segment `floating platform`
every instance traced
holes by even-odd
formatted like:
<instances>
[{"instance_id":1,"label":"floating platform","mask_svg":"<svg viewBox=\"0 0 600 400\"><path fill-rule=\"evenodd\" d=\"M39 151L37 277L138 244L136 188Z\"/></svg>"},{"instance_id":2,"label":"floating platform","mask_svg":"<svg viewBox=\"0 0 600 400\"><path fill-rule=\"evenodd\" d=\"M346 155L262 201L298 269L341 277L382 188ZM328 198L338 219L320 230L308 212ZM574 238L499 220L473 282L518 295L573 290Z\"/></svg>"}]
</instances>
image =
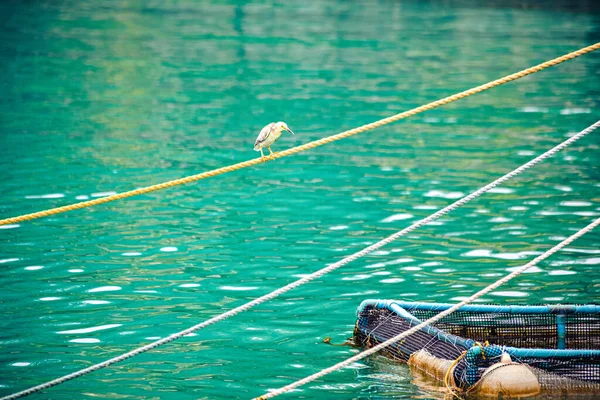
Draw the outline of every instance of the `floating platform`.
<instances>
[{"instance_id":1,"label":"floating platform","mask_svg":"<svg viewBox=\"0 0 600 400\"><path fill-rule=\"evenodd\" d=\"M520 398L548 393L600 394L600 305L510 306L484 305L468 305L385 349L381 353L391 359L407 363L414 372L427 375L445 384L450 390L485 397ZM366 300L359 306L354 336L355 343L364 347L372 347L393 337L453 306L449 304L424 303L389 300Z\"/></svg>"}]
</instances>

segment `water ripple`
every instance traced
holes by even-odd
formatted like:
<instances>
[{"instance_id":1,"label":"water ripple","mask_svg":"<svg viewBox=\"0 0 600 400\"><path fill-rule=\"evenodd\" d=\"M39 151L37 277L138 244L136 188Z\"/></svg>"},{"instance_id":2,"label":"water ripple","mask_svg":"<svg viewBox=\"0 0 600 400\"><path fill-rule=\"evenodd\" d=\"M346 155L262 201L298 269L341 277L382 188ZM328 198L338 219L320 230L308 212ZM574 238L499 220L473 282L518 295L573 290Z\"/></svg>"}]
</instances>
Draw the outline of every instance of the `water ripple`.
<instances>
[{"instance_id":1,"label":"water ripple","mask_svg":"<svg viewBox=\"0 0 600 400\"><path fill-rule=\"evenodd\" d=\"M538 6L536 10L443 2L373 2L362 8L350 2L231 2L151 2L141 7L130 2L9 2L2 6L3 18L0 143L0 209L5 217L92 199L198 173L256 157L252 145L261 127L274 120L285 120L297 134L284 136L273 146L276 151L325 137L414 107L578 47L598 33L596 14L560 4ZM567 67L534 76L451 107L444 107L294 156L206 180L94 207L2 227L0 234L1 313L4 317L1 396L58 376L57 371L81 367L192 326L333 263L429 215L549 149L593 121L600 91L599 58L586 55ZM305 372L319 370L354 353L354 348L322 344L325 335L340 343L352 335L356 308L364 298L457 302L508 273L588 223L600 213L598 139L590 136L508 183L405 237L279 298L104 373L85 377L85 395L101 398L225 398L229 392L250 399ZM596 301L599 278L597 234L591 233L484 299L480 303L588 303ZM356 369L350 369L297 394L312 398L441 398L440 393L421 387L406 367L375 356ZM55 398L80 398L82 387L76 384L52 388Z\"/></svg>"}]
</instances>

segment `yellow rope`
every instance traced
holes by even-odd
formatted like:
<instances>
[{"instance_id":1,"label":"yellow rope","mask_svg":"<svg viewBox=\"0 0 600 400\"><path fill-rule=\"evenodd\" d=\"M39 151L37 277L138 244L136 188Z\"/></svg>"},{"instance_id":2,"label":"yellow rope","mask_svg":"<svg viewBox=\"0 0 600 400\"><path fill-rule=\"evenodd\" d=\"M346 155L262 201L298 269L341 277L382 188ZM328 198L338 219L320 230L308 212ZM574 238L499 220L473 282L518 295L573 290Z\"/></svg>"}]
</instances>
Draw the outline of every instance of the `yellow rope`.
<instances>
[{"instance_id":1,"label":"yellow rope","mask_svg":"<svg viewBox=\"0 0 600 400\"><path fill-rule=\"evenodd\" d=\"M449 393L454 397L458 398L459 399L461 398L455 391L453 387L454 386L450 384L450 374L461 359L464 358L467 353L465 349L458 358L453 361L453 362L447 370L444 377L444 384Z\"/></svg>"},{"instance_id":2,"label":"yellow rope","mask_svg":"<svg viewBox=\"0 0 600 400\"><path fill-rule=\"evenodd\" d=\"M456 392L453 386L450 381L450 377L453 370L460 360L466 356L467 352L465 349L458 358L453 361L453 362L447 370L444 376L443 382L446 388L453 398L462 399ZM486 341L482 344L477 341L472 347L481 347L481 354L483 359L486 360L484 348L490 345L488 341Z\"/></svg>"},{"instance_id":3,"label":"yellow rope","mask_svg":"<svg viewBox=\"0 0 600 400\"><path fill-rule=\"evenodd\" d=\"M0 220L0 226L52 215L64 212L88 207L138 195L149 193L154 191L192 182L256 165L262 162L269 161L288 156L364 132L417 114L449 103L515 80L596 50L600 48L600 42L592 45L507 76L453 95L383 119L337 134L286 150L275 153L265 159L257 158L232 165L190 176L150 186L91 200L14 217Z\"/></svg>"}]
</instances>

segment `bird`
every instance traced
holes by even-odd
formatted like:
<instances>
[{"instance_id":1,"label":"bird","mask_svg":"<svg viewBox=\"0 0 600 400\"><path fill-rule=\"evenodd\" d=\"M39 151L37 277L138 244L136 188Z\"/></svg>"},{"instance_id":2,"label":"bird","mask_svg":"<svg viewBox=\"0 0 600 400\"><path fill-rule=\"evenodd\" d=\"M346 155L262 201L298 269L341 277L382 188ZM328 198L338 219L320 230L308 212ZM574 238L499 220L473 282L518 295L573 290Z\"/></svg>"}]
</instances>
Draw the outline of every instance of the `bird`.
<instances>
[{"instance_id":1,"label":"bird","mask_svg":"<svg viewBox=\"0 0 600 400\"><path fill-rule=\"evenodd\" d=\"M273 122L265 126L260 132L258 136L254 145L254 151L261 151L261 157L265 158L263 151L263 148L268 148L270 152L269 157L273 154L273 152L270 147L277 140L278 140L284 130L289 132L294 135L293 131L289 128L285 122L280 121L276 123Z\"/></svg>"}]
</instances>

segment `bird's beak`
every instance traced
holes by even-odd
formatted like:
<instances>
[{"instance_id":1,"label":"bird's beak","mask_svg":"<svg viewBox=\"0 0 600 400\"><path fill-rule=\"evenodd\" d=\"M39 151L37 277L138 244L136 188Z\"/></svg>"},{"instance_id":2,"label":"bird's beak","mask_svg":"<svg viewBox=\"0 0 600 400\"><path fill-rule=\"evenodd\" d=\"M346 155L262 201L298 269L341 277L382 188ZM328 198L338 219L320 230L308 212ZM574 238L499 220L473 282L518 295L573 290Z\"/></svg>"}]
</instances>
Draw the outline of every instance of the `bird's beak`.
<instances>
[{"instance_id":1,"label":"bird's beak","mask_svg":"<svg viewBox=\"0 0 600 400\"><path fill-rule=\"evenodd\" d=\"M289 132L293 135L294 135L294 132L290 129L286 127L284 129Z\"/></svg>"}]
</instances>

